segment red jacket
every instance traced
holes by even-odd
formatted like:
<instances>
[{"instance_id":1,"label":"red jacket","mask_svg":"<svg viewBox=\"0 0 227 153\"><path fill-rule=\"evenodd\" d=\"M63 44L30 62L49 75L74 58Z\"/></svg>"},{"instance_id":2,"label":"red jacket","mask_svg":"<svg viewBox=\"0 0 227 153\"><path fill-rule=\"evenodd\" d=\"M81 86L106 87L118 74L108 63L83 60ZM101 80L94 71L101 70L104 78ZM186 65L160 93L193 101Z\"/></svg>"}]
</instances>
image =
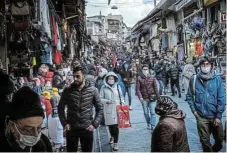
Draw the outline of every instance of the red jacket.
<instances>
[{"instance_id":1,"label":"red jacket","mask_svg":"<svg viewBox=\"0 0 227 153\"><path fill-rule=\"evenodd\" d=\"M159 97L159 93L158 88L156 82L156 78L151 76L146 77L144 76L140 76L137 78L136 85L136 91L137 95L139 98L139 99L143 98L144 99L150 99L152 94L154 94L158 97L157 98Z\"/></svg>"}]
</instances>

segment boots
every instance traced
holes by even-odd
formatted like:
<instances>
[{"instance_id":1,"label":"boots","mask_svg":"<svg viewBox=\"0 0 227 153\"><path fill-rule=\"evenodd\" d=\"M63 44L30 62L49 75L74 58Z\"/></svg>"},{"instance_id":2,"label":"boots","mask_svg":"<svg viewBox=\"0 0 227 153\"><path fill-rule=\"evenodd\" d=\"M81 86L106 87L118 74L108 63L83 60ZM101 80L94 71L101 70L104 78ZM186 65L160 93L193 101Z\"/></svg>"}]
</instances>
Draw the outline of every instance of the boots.
<instances>
[{"instance_id":1,"label":"boots","mask_svg":"<svg viewBox=\"0 0 227 153\"><path fill-rule=\"evenodd\" d=\"M114 142L113 151L118 151L118 145L119 144L115 143Z\"/></svg>"}]
</instances>

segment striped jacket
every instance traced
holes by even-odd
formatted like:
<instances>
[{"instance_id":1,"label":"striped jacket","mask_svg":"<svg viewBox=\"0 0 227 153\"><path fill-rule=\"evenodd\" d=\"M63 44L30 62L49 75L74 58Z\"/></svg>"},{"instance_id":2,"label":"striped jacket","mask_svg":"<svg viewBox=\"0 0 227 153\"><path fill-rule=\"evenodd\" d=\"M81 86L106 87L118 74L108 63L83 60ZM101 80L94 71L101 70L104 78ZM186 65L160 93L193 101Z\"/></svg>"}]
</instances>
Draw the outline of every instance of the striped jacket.
<instances>
[{"instance_id":1,"label":"striped jacket","mask_svg":"<svg viewBox=\"0 0 227 153\"><path fill-rule=\"evenodd\" d=\"M98 90L94 87L90 86L90 84L87 80L85 86L80 92L74 84L64 90L58 106L58 111L60 120L64 128L66 124L71 124L69 125L73 128L81 129L85 129L92 125L97 128L99 125L103 116L103 105L102 105ZM95 118L93 118L93 107L94 105L96 111ZM67 105L67 118L66 120L65 112L65 108Z\"/></svg>"}]
</instances>

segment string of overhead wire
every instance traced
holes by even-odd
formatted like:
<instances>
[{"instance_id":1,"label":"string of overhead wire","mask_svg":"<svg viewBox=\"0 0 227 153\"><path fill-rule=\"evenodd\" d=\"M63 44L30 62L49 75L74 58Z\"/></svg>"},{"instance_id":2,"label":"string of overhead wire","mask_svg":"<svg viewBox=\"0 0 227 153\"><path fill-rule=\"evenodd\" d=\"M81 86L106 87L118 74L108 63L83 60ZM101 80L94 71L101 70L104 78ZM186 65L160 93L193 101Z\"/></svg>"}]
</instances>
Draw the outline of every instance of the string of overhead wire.
<instances>
[{"instance_id":1,"label":"string of overhead wire","mask_svg":"<svg viewBox=\"0 0 227 153\"><path fill-rule=\"evenodd\" d=\"M128 2L129 0L124 1L126 2L120 3L114 3L111 5L117 5L118 8L122 8L133 7L141 6L150 2L154 2L152 1L146 1L145 3L137 2ZM106 3L89 2L88 1L87 6L94 7L109 8L110 6Z\"/></svg>"}]
</instances>

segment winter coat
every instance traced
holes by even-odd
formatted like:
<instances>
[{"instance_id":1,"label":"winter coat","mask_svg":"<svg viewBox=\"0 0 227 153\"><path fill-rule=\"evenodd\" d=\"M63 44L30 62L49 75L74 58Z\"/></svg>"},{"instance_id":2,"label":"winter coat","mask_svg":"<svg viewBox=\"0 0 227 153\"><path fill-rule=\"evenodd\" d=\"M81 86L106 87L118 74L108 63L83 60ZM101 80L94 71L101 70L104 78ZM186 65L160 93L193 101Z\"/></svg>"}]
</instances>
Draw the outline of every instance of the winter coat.
<instances>
[{"instance_id":1,"label":"winter coat","mask_svg":"<svg viewBox=\"0 0 227 153\"><path fill-rule=\"evenodd\" d=\"M104 77L98 77L96 80L95 87L100 91L102 86L104 85Z\"/></svg>"},{"instance_id":2,"label":"winter coat","mask_svg":"<svg viewBox=\"0 0 227 153\"><path fill-rule=\"evenodd\" d=\"M183 112L179 110L174 110L167 115L161 116L159 122L155 128L152 135L151 152L190 152L187 135L186 126L184 120L185 116Z\"/></svg>"},{"instance_id":3,"label":"winter coat","mask_svg":"<svg viewBox=\"0 0 227 153\"><path fill-rule=\"evenodd\" d=\"M213 73L213 74L212 78L211 78L205 82L200 76L201 73L192 77L190 81L188 92L186 96L187 98L187 102L188 102L192 112L194 113L196 110L202 117L207 118L216 118L221 119L222 117L222 113L224 112L226 103L226 96L223 83L222 84L222 79L217 75ZM194 78L196 76L195 86L194 84Z\"/></svg>"},{"instance_id":4,"label":"winter coat","mask_svg":"<svg viewBox=\"0 0 227 153\"><path fill-rule=\"evenodd\" d=\"M195 69L195 67L191 64L186 64L183 70L182 75L188 79L191 79L192 76L196 74Z\"/></svg>"},{"instance_id":5,"label":"winter coat","mask_svg":"<svg viewBox=\"0 0 227 153\"><path fill-rule=\"evenodd\" d=\"M104 107L104 111L105 125L110 125L117 124L117 115L116 108L121 102L124 103L124 98L122 93L121 88L119 85L119 80L117 76L114 72L109 72L104 79L104 84L101 89L100 92L101 101L102 101ZM116 79L116 83L111 87L107 82L107 77L110 76L114 76ZM108 101L112 101L112 104L107 104Z\"/></svg>"},{"instance_id":6,"label":"winter coat","mask_svg":"<svg viewBox=\"0 0 227 153\"><path fill-rule=\"evenodd\" d=\"M158 64L156 65L155 66L155 70L156 76L155 76L157 80L160 80L164 81L165 79L166 74L165 71L165 67L159 64Z\"/></svg>"},{"instance_id":7,"label":"winter coat","mask_svg":"<svg viewBox=\"0 0 227 153\"><path fill-rule=\"evenodd\" d=\"M132 71L128 69L126 72L123 68L120 72L121 77L123 81L123 82L127 88L128 87L131 86L132 81L133 79L133 75Z\"/></svg>"},{"instance_id":8,"label":"winter coat","mask_svg":"<svg viewBox=\"0 0 227 153\"><path fill-rule=\"evenodd\" d=\"M0 137L1 141L0 142L0 152L53 152L53 150L50 142L48 138L43 134L41 136L40 141L38 141L36 145L31 148L31 150L30 151L30 147L26 147L25 149L20 148L18 144L14 139L16 139L11 135L9 134L8 138L7 139L5 135L1 136Z\"/></svg>"},{"instance_id":9,"label":"winter coat","mask_svg":"<svg viewBox=\"0 0 227 153\"><path fill-rule=\"evenodd\" d=\"M119 80L119 84L121 88L123 96L125 97L126 93L126 89L121 77L118 73L117 76Z\"/></svg>"},{"instance_id":10,"label":"winter coat","mask_svg":"<svg viewBox=\"0 0 227 153\"><path fill-rule=\"evenodd\" d=\"M138 77L136 83L136 92L139 99L143 98L144 99L150 99L151 97L151 95L156 95L156 97L159 97L159 93L158 88L156 82L157 82L155 77L151 76L150 75L146 77L147 76L142 75Z\"/></svg>"},{"instance_id":11,"label":"winter coat","mask_svg":"<svg viewBox=\"0 0 227 153\"><path fill-rule=\"evenodd\" d=\"M168 72L170 78L174 80L179 79L179 75L181 70L180 69L180 68L173 64L172 63L169 67Z\"/></svg>"},{"instance_id":12,"label":"winter coat","mask_svg":"<svg viewBox=\"0 0 227 153\"><path fill-rule=\"evenodd\" d=\"M70 124L72 128L73 127L79 129L85 129L91 125L92 125L97 128L99 125L102 119L103 113L103 105L102 105L98 90L94 87L90 86L90 84L87 80L82 90L79 91L77 87L74 83L69 87L64 90L58 106L58 111L60 120L64 128L66 124ZM94 120L93 118L93 107L95 107L96 112ZM66 120L65 112L65 108L67 105L67 118Z\"/></svg>"}]
</instances>

